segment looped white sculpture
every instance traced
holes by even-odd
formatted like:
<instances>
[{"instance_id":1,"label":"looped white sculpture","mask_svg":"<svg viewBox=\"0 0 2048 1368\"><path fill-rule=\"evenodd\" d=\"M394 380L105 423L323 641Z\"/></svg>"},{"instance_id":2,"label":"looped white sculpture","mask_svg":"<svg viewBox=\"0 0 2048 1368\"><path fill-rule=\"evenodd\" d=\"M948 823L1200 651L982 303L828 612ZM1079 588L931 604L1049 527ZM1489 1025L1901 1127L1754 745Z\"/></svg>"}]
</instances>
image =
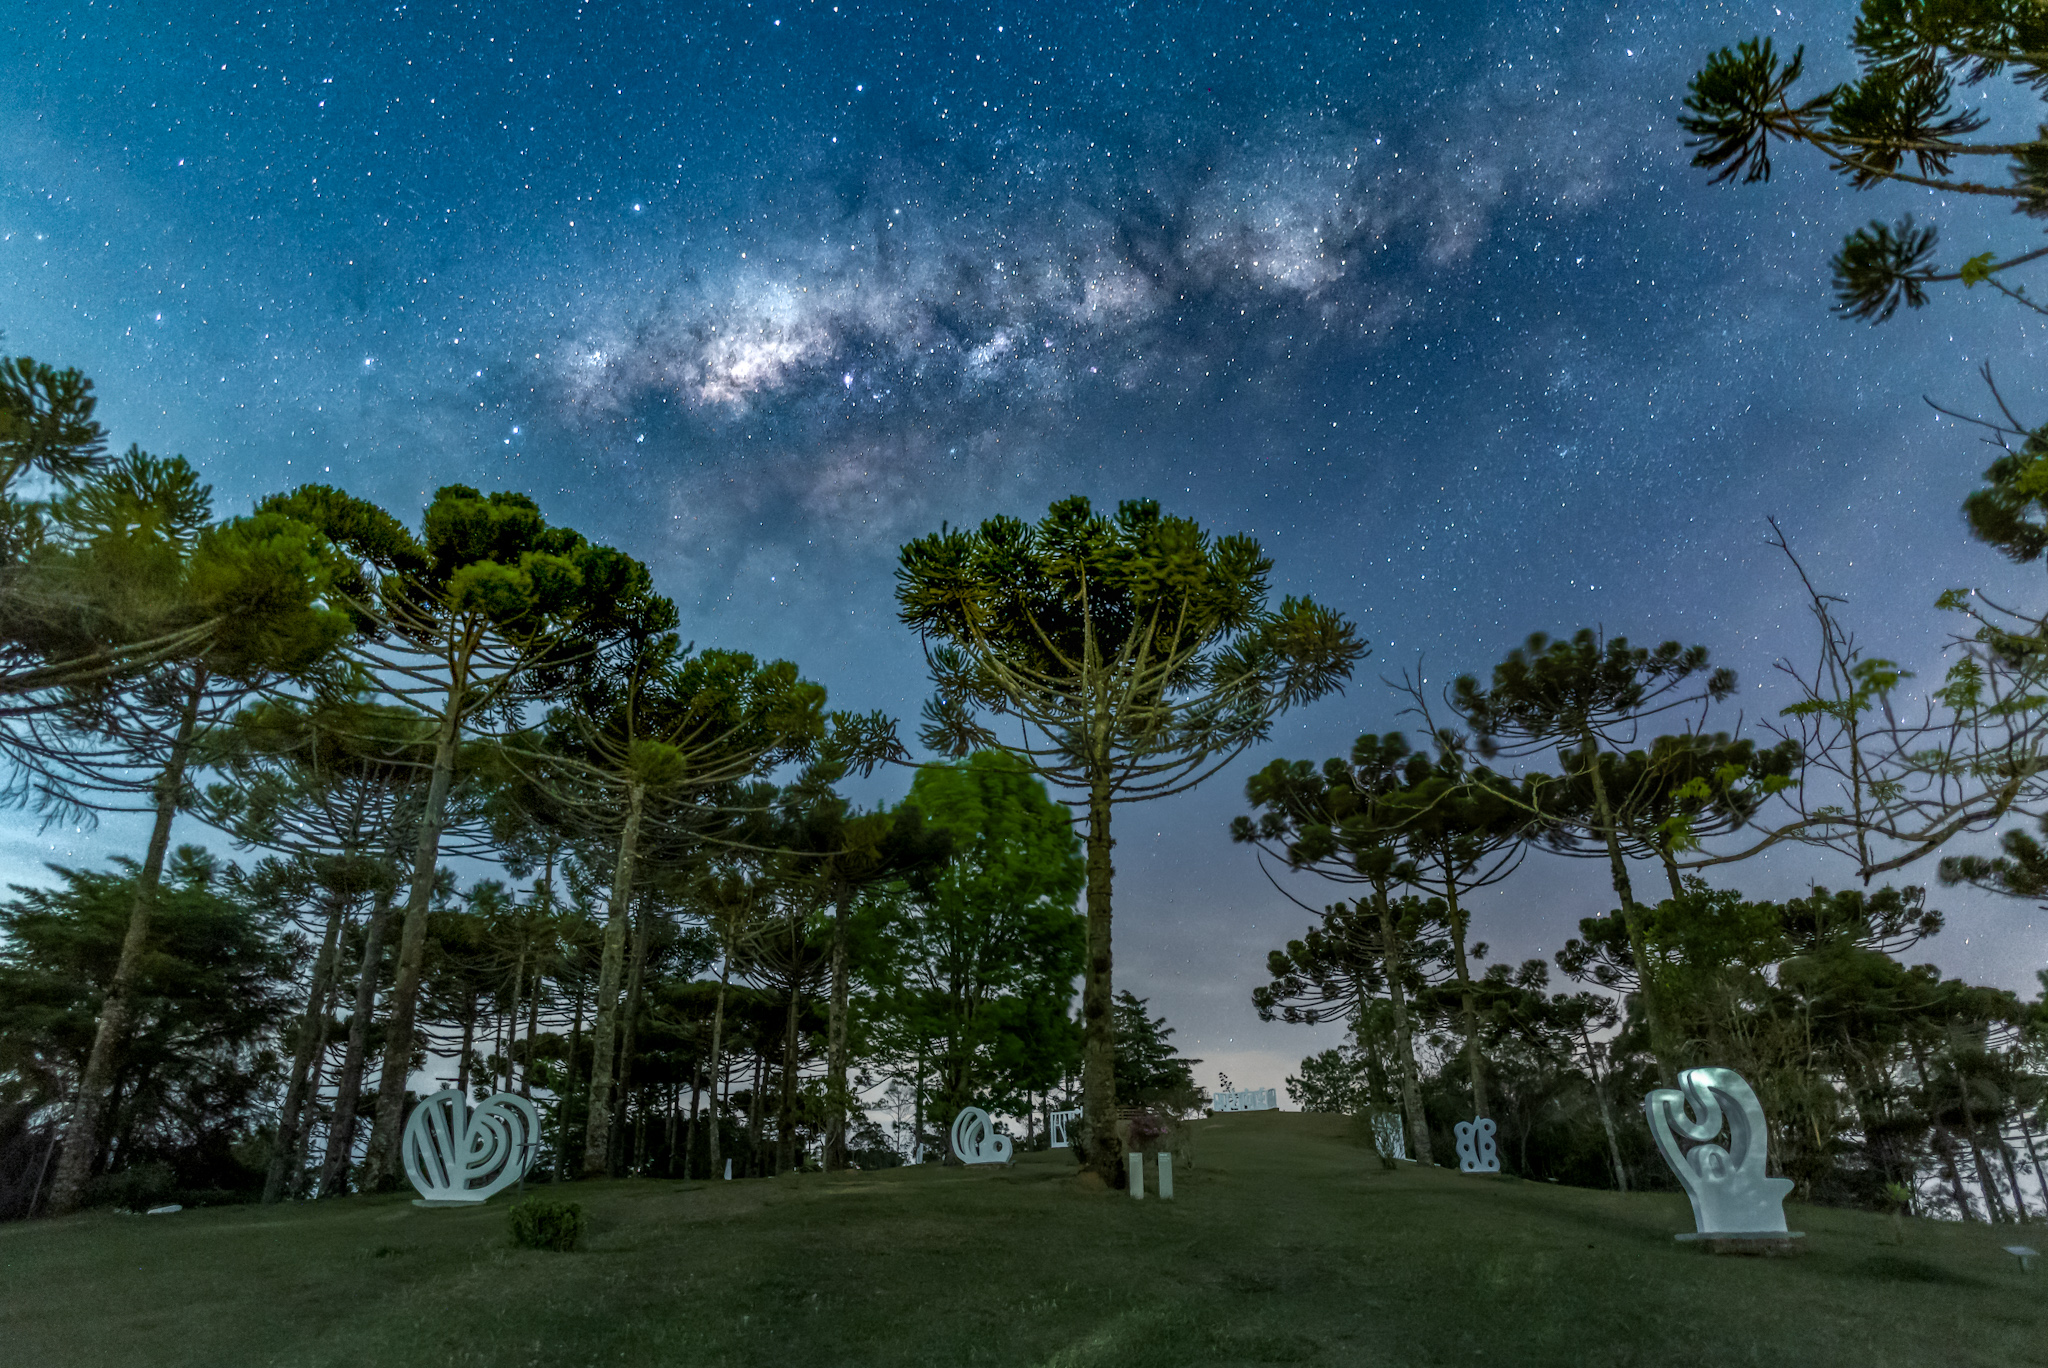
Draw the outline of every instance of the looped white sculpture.
<instances>
[{"instance_id":1,"label":"looped white sculpture","mask_svg":"<svg viewBox=\"0 0 2048 1368\"><path fill-rule=\"evenodd\" d=\"M1070 1148L1069 1127L1083 1115L1079 1109L1050 1112L1048 1116L1049 1140L1049 1148Z\"/></svg>"},{"instance_id":2,"label":"looped white sculpture","mask_svg":"<svg viewBox=\"0 0 2048 1368\"><path fill-rule=\"evenodd\" d=\"M996 1134L988 1115L979 1108L967 1107L957 1116L950 1133L951 1151L965 1164L1009 1163L1012 1156L1012 1143L1008 1137Z\"/></svg>"},{"instance_id":3,"label":"looped white sculpture","mask_svg":"<svg viewBox=\"0 0 2048 1368\"><path fill-rule=\"evenodd\" d=\"M1492 1118L1482 1117L1473 1122L1458 1122L1454 1128L1460 1171L1466 1173L1499 1173L1500 1167L1495 1140L1497 1126Z\"/></svg>"},{"instance_id":4,"label":"looped white sculpture","mask_svg":"<svg viewBox=\"0 0 2048 1368\"><path fill-rule=\"evenodd\" d=\"M1657 1089L1645 1096L1645 1112L1656 1144L1691 1199L1698 1236L1788 1234L1781 1202L1794 1186L1790 1180L1765 1176L1765 1119L1753 1090L1740 1075L1729 1069L1714 1067L1685 1070L1679 1077L1680 1089ZM1728 1133L1727 1148L1717 1142L1725 1122ZM1680 1139L1696 1142L1689 1151L1681 1146Z\"/></svg>"},{"instance_id":5,"label":"looped white sculpture","mask_svg":"<svg viewBox=\"0 0 2048 1368\"><path fill-rule=\"evenodd\" d=\"M474 1205L522 1179L537 1155L542 1135L540 1116L533 1102L515 1093L497 1092L471 1110L462 1091L448 1087L421 1101L409 1119L402 1140L404 1172L423 1197L415 1204L430 1207Z\"/></svg>"}]
</instances>

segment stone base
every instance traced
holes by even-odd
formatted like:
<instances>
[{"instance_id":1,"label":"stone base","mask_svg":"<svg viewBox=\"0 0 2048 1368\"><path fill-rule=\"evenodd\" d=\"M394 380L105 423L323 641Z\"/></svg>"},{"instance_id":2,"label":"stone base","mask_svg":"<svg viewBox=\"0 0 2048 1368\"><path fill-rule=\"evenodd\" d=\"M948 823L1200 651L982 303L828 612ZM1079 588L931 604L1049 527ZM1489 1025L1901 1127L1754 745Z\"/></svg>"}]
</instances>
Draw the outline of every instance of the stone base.
<instances>
[{"instance_id":1,"label":"stone base","mask_svg":"<svg viewBox=\"0 0 2048 1368\"><path fill-rule=\"evenodd\" d=\"M1703 1245L1709 1253L1717 1255L1738 1255L1758 1257L1789 1257L1799 1252L1804 1232L1696 1232L1679 1234L1673 1237L1678 1242L1696 1242Z\"/></svg>"},{"instance_id":2,"label":"stone base","mask_svg":"<svg viewBox=\"0 0 2048 1368\"><path fill-rule=\"evenodd\" d=\"M412 1205L423 1208L442 1208L475 1207L481 1205L481 1199L449 1199L445 1200L437 1199L414 1199Z\"/></svg>"}]
</instances>

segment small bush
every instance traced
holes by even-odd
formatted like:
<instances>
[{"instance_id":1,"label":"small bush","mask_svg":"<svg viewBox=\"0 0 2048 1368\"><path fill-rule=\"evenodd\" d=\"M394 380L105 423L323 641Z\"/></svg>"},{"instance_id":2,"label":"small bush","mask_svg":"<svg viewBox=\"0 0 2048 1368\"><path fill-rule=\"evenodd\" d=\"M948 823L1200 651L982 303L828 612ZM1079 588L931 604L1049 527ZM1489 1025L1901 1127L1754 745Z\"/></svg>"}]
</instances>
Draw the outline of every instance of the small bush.
<instances>
[{"instance_id":1,"label":"small bush","mask_svg":"<svg viewBox=\"0 0 2048 1368\"><path fill-rule=\"evenodd\" d=\"M97 1207L108 1206L138 1212L174 1201L177 1188L176 1174L167 1164L146 1163L116 1172L98 1175L87 1184L84 1204Z\"/></svg>"},{"instance_id":2,"label":"small bush","mask_svg":"<svg viewBox=\"0 0 2048 1368\"><path fill-rule=\"evenodd\" d=\"M577 1247L587 1228L587 1217L580 1204L536 1196L520 1201L509 1208L509 1226L513 1244L518 1247L559 1252L571 1252Z\"/></svg>"}]
</instances>

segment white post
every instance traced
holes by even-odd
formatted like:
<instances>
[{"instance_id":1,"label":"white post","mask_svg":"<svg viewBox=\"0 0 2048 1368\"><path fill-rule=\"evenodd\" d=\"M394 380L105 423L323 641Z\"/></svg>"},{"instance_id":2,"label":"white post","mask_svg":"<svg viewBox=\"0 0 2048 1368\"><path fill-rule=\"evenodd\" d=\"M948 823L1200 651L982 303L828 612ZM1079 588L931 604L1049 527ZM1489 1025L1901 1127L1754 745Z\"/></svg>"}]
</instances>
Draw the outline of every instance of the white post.
<instances>
[{"instance_id":1,"label":"white post","mask_svg":"<svg viewBox=\"0 0 2048 1368\"><path fill-rule=\"evenodd\" d=\"M1173 1196L1172 1152L1163 1150L1158 1154L1158 1197L1163 1200L1171 1200Z\"/></svg>"},{"instance_id":2,"label":"white post","mask_svg":"<svg viewBox=\"0 0 2048 1368\"><path fill-rule=\"evenodd\" d=\"M732 1158L725 1158L724 1171L724 1179L729 1182L732 1178Z\"/></svg>"},{"instance_id":3,"label":"white post","mask_svg":"<svg viewBox=\"0 0 2048 1368\"><path fill-rule=\"evenodd\" d=\"M1142 1152L1134 1151L1127 1152L1128 1180L1128 1189L1133 1199L1143 1200L1144 1194L1144 1162Z\"/></svg>"}]
</instances>

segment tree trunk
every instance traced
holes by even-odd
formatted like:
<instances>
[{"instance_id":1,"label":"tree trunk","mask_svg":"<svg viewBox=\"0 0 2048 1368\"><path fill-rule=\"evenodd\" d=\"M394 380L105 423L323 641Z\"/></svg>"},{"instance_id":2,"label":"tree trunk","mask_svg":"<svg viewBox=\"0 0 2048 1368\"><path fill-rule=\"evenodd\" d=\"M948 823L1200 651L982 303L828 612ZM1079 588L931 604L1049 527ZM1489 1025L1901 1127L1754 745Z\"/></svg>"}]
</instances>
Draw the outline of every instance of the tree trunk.
<instances>
[{"instance_id":1,"label":"tree trunk","mask_svg":"<svg viewBox=\"0 0 2048 1368\"><path fill-rule=\"evenodd\" d=\"M618 1071L618 1092L623 1102L628 1096L634 1060L645 963L649 949L652 915L647 898L641 897L640 916L635 921L620 1035L621 1043ZM620 1152L609 1165L614 1175L623 1167L636 1167L625 1162L623 1140L616 1147Z\"/></svg>"},{"instance_id":2,"label":"tree trunk","mask_svg":"<svg viewBox=\"0 0 2048 1368\"><path fill-rule=\"evenodd\" d=\"M473 993L467 1003L461 1019L462 1032L458 1060L458 1072L456 1087L463 1097L466 1107L469 1097L469 1077L474 1044L476 1018L479 1010L478 999Z\"/></svg>"},{"instance_id":3,"label":"tree trunk","mask_svg":"<svg viewBox=\"0 0 2048 1368\"><path fill-rule=\"evenodd\" d=\"M850 1101L848 1079L849 925L852 895L850 887L842 880L836 890L832 935L830 969L831 977L827 1050L826 1109L823 1166L829 1172L847 1167L847 1124Z\"/></svg>"},{"instance_id":4,"label":"tree trunk","mask_svg":"<svg viewBox=\"0 0 2048 1368\"><path fill-rule=\"evenodd\" d=\"M398 962L390 1003L370 1148L366 1163L368 1185L377 1186L399 1174L399 1142L406 1115L405 1102L413 1052L416 1014L439 850L458 751L465 676L459 671L444 701L444 714L437 729L434 766L417 834L410 887L400 935Z\"/></svg>"},{"instance_id":5,"label":"tree trunk","mask_svg":"<svg viewBox=\"0 0 2048 1368\"><path fill-rule=\"evenodd\" d=\"M1419 1088L1406 1003L1400 942L1391 904L1384 889L1376 887L1374 895L1382 930L1383 961L1390 991L1403 1107L1408 1124L1412 1154L1416 1162L1426 1166L1433 1164L1429 1130Z\"/></svg>"},{"instance_id":6,"label":"tree trunk","mask_svg":"<svg viewBox=\"0 0 2048 1368\"><path fill-rule=\"evenodd\" d=\"M1447 904L1452 926L1456 970L1461 990L1461 1010L1465 1034L1465 1049L1472 1092L1475 1119L1490 1115L1483 1061L1480 1046L1474 985L1469 971L1466 942L1466 919L1457 897L1457 880L1452 858L1447 852L1442 861Z\"/></svg>"},{"instance_id":7,"label":"tree trunk","mask_svg":"<svg viewBox=\"0 0 2048 1368\"><path fill-rule=\"evenodd\" d=\"M575 989L570 1047L564 1070L564 1084L558 1095L557 1105L559 1109L558 1125L559 1133L558 1175L565 1178L571 1163L570 1114L569 1102L575 1091L574 1071L580 1050L580 1035L583 1016L583 999L582 986L579 980Z\"/></svg>"},{"instance_id":8,"label":"tree trunk","mask_svg":"<svg viewBox=\"0 0 2048 1368\"><path fill-rule=\"evenodd\" d=\"M1598 762L1599 754L1596 738L1589 729L1581 733L1583 761L1587 764L1602 836L1608 852L1612 887L1619 898L1654 1055L1663 1087L1675 1087L1676 1073L1662 1009L1648 957L1639 907L1634 897L1618 835L1617 824Z\"/></svg>"},{"instance_id":9,"label":"tree trunk","mask_svg":"<svg viewBox=\"0 0 2048 1368\"><path fill-rule=\"evenodd\" d=\"M169 755L154 784L155 818L143 865L138 874L122 948L101 1007L93 1042L79 1085L48 1202L52 1215L64 1215L77 1208L99 1147L98 1132L118 1052L125 1039L133 1009L132 995L148 939L151 918L209 673L200 666L187 693Z\"/></svg>"},{"instance_id":10,"label":"tree trunk","mask_svg":"<svg viewBox=\"0 0 2048 1368\"><path fill-rule=\"evenodd\" d=\"M2032 1131L2027 1122L2025 1106L2016 1102L2015 1113L2033 1167L2044 1208L2044 1217L2048 1217L2048 1174L2044 1174L2040 1157Z\"/></svg>"},{"instance_id":11,"label":"tree trunk","mask_svg":"<svg viewBox=\"0 0 2048 1368\"><path fill-rule=\"evenodd\" d=\"M589 1108L583 1164L585 1176L599 1176L607 1170L610 1144L612 1078L617 1031L617 1001L625 958L627 922L645 786L634 782L629 789L627 811L622 829L598 984L594 1026Z\"/></svg>"},{"instance_id":12,"label":"tree trunk","mask_svg":"<svg viewBox=\"0 0 2048 1368\"><path fill-rule=\"evenodd\" d=\"M1935 1129L1937 1143L1936 1147L1944 1162L1944 1167L1951 1184L1952 1195L1958 1206L1962 1218L1966 1223L1975 1221L1978 1217L1969 1201L1956 1156L1953 1136L1946 1125L1936 1122Z\"/></svg>"},{"instance_id":13,"label":"tree trunk","mask_svg":"<svg viewBox=\"0 0 2048 1368\"><path fill-rule=\"evenodd\" d=\"M783 1047L783 1078L778 1107L777 1172L786 1172L797 1168L796 1135L797 1047L801 992L801 960L803 949L799 920L793 912L790 918L791 958L790 998L786 1019Z\"/></svg>"},{"instance_id":14,"label":"tree trunk","mask_svg":"<svg viewBox=\"0 0 2048 1368\"><path fill-rule=\"evenodd\" d=\"M722 1052L723 1042L723 1021L729 985L731 947L729 943L724 947L718 991L715 1002L710 1064L710 1081L712 1089L708 1127L710 1178L715 1180L721 1177L721 1152L720 1119L723 1112L725 1069Z\"/></svg>"},{"instance_id":15,"label":"tree trunk","mask_svg":"<svg viewBox=\"0 0 2048 1368\"><path fill-rule=\"evenodd\" d=\"M1084 974L1083 1009L1084 1038L1081 1127L1076 1148L1083 1163L1116 1188L1127 1184L1121 1143L1116 1134L1115 1047L1112 965L1112 887L1111 786L1106 778L1097 778L1091 787L1086 842L1087 957Z\"/></svg>"},{"instance_id":16,"label":"tree trunk","mask_svg":"<svg viewBox=\"0 0 2048 1368\"><path fill-rule=\"evenodd\" d=\"M750 1102L748 1132L749 1154L749 1171L757 1176L765 1176L765 1165L762 1158L761 1131L764 1109L765 1071L765 1053L757 1049L754 1056L754 1074Z\"/></svg>"},{"instance_id":17,"label":"tree trunk","mask_svg":"<svg viewBox=\"0 0 2048 1368\"><path fill-rule=\"evenodd\" d=\"M317 1105L331 1042L331 1030L340 990L339 979L331 975L324 1005L317 1024L318 1036L308 1077L306 1098L302 1107L294 1157L287 1179L285 1196L290 1200L300 1199L304 1187L312 1130L312 1114Z\"/></svg>"},{"instance_id":18,"label":"tree trunk","mask_svg":"<svg viewBox=\"0 0 2048 1368\"><path fill-rule=\"evenodd\" d=\"M1958 1088L1965 1124L1965 1139L1972 1156L1974 1169L1980 1186L1984 1191L1987 1210L1991 1224L2003 1223L2006 1219L2003 1203L1997 1189L1995 1173L1987 1163L1979 1143L1978 1130L1970 1100L1968 1085L1951 1056L1951 1069Z\"/></svg>"},{"instance_id":19,"label":"tree trunk","mask_svg":"<svg viewBox=\"0 0 2048 1368\"><path fill-rule=\"evenodd\" d=\"M2016 1210L2016 1221L2023 1224L2030 1219L2030 1213L2024 1201L2022 1188L2012 1152L2001 1125L1996 1133L1999 1151L2012 1193L2013 1204Z\"/></svg>"},{"instance_id":20,"label":"tree trunk","mask_svg":"<svg viewBox=\"0 0 2048 1368\"><path fill-rule=\"evenodd\" d=\"M319 1188L320 1197L337 1196L344 1190L351 1163L361 1084L367 1052L367 1041L382 964L382 946L396 887L379 888L365 932L361 966L337 1090L334 1123L330 1129Z\"/></svg>"},{"instance_id":21,"label":"tree trunk","mask_svg":"<svg viewBox=\"0 0 2048 1368\"><path fill-rule=\"evenodd\" d=\"M700 1087L701 1076L693 1067L691 1084L690 1107L686 1124L682 1148L683 1160L683 1178L687 1181L694 1176L695 1137L701 1096Z\"/></svg>"},{"instance_id":22,"label":"tree trunk","mask_svg":"<svg viewBox=\"0 0 2048 1368\"><path fill-rule=\"evenodd\" d=\"M1593 1053L1594 1047L1588 1034L1582 1031L1581 1037L1587 1053L1588 1069L1595 1090L1597 1103L1610 1152L1611 1160L1616 1176L1618 1190L1624 1193L1628 1191L1626 1172L1618 1145L1618 1136L1596 1058Z\"/></svg>"},{"instance_id":23,"label":"tree trunk","mask_svg":"<svg viewBox=\"0 0 2048 1368\"><path fill-rule=\"evenodd\" d=\"M514 1082L513 1055L517 1037L522 996L526 990L526 967L531 936L529 930L523 930L513 977L509 1004L505 1016L502 1037L504 1042L501 1058L503 1069L503 1091L511 1092Z\"/></svg>"},{"instance_id":24,"label":"tree trunk","mask_svg":"<svg viewBox=\"0 0 2048 1368\"><path fill-rule=\"evenodd\" d=\"M281 1201L286 1193L290 1168L301 1149L302 1113L306 1108L308 1078L317 1045L324 1044L325 1032L320 1029L326 1015L329 984L333 974L347 896L331 890L322 945L315 959L286 1092L275 1133L262 1202L267 1205Z\"/></svg>"}]
</instances>

